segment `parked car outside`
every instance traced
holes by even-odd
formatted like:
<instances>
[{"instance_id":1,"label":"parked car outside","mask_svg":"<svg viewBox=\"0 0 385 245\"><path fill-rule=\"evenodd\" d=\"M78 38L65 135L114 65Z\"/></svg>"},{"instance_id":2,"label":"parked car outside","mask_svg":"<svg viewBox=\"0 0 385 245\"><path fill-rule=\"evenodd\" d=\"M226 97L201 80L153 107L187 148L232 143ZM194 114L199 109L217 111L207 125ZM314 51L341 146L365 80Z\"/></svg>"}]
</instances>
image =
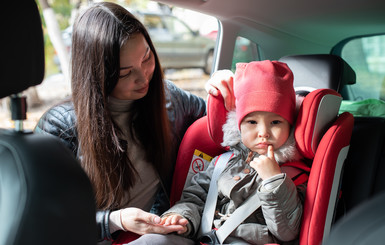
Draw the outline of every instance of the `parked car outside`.
<instances>
[{"instance_id":1,"label":"parked car outside","mask_svg":"<svg viewBox=\"0 0 385 245\"><path fill-rule=\"evenodd\" d=\"M193 30L184 22L175 16L168 14L138 11L129 9L147 28L157 52L163 69L201 68L205 74L210 74L212 69L213 57L215 44L215 40L205 37L198 32ZM72 33L72 25L62 32L62 37L65 44L70 51ZM55 63L59 64L59 60L55 58Z\"/></svg>"},{"instance_id":2,"label":"parked car outside","mask_svg":"<svg viewBox=\"0 0 385 245\"><path fill-rule=\"evenodd\" d=\"M178 68L202 68L206 74L210 74L212 69L215 41L199 34L199 32L193 31L191 29L186 23L174 16L169 14L142 12L135 11L134 13L142 22L147 28L159 56L163 69Z\"/></svg>"}]
</instances>

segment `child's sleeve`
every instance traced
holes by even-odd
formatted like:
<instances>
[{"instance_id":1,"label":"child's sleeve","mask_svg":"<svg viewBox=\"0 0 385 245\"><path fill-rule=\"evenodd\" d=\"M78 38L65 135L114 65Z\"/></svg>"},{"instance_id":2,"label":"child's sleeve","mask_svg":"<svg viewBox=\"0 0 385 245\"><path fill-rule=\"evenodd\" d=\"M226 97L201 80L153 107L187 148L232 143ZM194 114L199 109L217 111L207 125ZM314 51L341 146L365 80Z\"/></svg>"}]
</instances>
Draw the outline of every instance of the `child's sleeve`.
<instances>
[{"instance_id":1,"label":"child's sleeve","mask_svg":"<svg viewBox=\"0 0 385 245\"><path fill-rule=\"evenodd\" d=\"M191 229L189 226L187 232L182 235L189 237L194 237L198 231L200 226L201 218L205 204L210 183L212 174L215 166L215 162L217 158L216 156L210 163L210 164L206 170L196 174L192 177L190 185L185 187L182 193L181 200L179 201L172 207L162 215L162 217L175 213L180 215L187 219L191 225Z\"/></svg>"}]
</instances>

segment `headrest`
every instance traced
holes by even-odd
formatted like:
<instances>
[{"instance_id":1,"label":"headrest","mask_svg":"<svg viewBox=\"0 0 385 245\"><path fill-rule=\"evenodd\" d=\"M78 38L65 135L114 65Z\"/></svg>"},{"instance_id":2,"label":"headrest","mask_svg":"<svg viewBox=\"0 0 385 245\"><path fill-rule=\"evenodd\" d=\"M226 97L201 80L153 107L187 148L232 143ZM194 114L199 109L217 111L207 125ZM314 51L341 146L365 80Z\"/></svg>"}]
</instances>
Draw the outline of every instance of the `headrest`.
<instances>
[{"instance_id":1,"label":"headrest","mask_svg":"<svg viewBox=\"0 0 385 245\"><path fill-rule=\"evenodd\" d=\"M313 159L315 155L318 145L327 129L337 117L342 99L341 95L332 89L318 89L309 93L305 98L302 103L298 113L294 134L299 152L305 157L309 159Z\"/></svg>"},{"instance_id":2,"label":"headrest","mask_svg":"<svg viewBox=\"0 0 385 245\"><path fill-rule=\"evenodd\" d=\"M34 0L26 0L21 4L16 1L5 1L2 5L2 11L5 13L15 13L12 20L4 18L0 22L2 32L6 34L6 38L2 38L2 42L0 46L0 52L2 55L0 67L1 67L0 78L0 98L21 92L32 86L40 84L43 80L44 76L44 46L42 26L37 6Z\"/></svg>"},{"instance_id":3,"label":"headrest","mask_svg":"<svg viewBox=\"0 0 385 245\"><path fill-rule=\"evenodd\" d=\"M305 157L309 159L313 159L319 143L329 125L336 119L342 99L341 95L332 89L318 89L309 93L303 100L299 110L295 126L295 132L294 132L298 150ZM223 132L222 127L226 121L227 111L224 106L224 102L221 94L216 97L209 95L207 105L207 119L209 134L211 138L216 144L220 145L223 140Z\"/></svg>"},{"instance_id":4,"label":"headrest","mask_svg":"<svg viewBox=\"0 0 385 245\"><path fill-rule=\"evenodd\" d=\"M208 96L207 105L207 120L209 135L214 142L215 142L219 147L223 141L223 133L222 126L226 123L227 117L227 111L224 105L224 100L222 96L218 90L219 95L215 97L211 95Z\"/></svg>"},{"instance_id":5,"label":"headrest","mask_svg":"<svg viewBox=\"0 0 385 245\"><path fill-rule=\"evenodd\" d=\"M321 88L328 88L340 92L343 86L347 84L355 84L356 80L356 75L353 69L339 56L327 54L316 54L314 55L295 55L282 57L279 61L286 63L292 71L294 75L294 87L296 91L310 91Z\"/></svg>"}]
</instances>

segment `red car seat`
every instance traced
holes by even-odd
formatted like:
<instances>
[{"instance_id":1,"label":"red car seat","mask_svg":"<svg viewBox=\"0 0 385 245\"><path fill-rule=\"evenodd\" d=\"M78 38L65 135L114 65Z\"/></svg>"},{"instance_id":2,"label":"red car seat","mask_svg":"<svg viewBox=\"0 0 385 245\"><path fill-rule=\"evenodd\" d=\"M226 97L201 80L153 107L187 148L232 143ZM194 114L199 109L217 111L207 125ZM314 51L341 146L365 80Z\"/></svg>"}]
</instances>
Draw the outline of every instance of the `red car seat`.
<instances>
[{"instance_id":1,"label":"red car seat","mask_svg":"<svg viewBox=\"0 0 385 245\"><path fill-rule=\"evenodd\" d=\"M343 163L348 151L353 124L353 117L349 112L337 116L342 97L336 91L329 89L319 89L311 92L306 96L300 108L295 128L295 136L299 150L305 158L312 160L312 164L308 182L308 187L304 207L304 212L299 244L311 244L318 245L329 232L337 198L339 182ZM186 181L190 177L188 172L193 173L206 168L209 159L227 150L220 145L223 136L222 127L226 119L227 110L224 108L222 96L216 97L209 96L208 105L208 115L198 120L187 130L180 147L175 170L171 196L171 205L178 201Z\"/></svg>"}]
</instances>

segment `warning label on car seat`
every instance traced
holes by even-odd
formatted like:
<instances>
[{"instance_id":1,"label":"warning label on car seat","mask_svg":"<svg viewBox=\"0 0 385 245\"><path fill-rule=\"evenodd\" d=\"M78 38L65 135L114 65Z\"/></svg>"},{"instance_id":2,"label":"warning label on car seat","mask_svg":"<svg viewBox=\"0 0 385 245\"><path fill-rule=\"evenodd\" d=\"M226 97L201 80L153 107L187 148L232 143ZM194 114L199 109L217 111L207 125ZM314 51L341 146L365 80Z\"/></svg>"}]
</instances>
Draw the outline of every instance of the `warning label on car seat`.
<instances>
[{"instance_id":1,"label":"warning label on car seat","mask_svg":"<svg viewBox=\"0 0 385 245\"><path fill-rule=\"evenodd\" d=\"M194 152L194 153L190 166L188 174L186 179L185 186L185 187L190 184L191 179L193 175L206 169L213 157L210 156L196 149Z\"/></svg>"}]
</instances>

